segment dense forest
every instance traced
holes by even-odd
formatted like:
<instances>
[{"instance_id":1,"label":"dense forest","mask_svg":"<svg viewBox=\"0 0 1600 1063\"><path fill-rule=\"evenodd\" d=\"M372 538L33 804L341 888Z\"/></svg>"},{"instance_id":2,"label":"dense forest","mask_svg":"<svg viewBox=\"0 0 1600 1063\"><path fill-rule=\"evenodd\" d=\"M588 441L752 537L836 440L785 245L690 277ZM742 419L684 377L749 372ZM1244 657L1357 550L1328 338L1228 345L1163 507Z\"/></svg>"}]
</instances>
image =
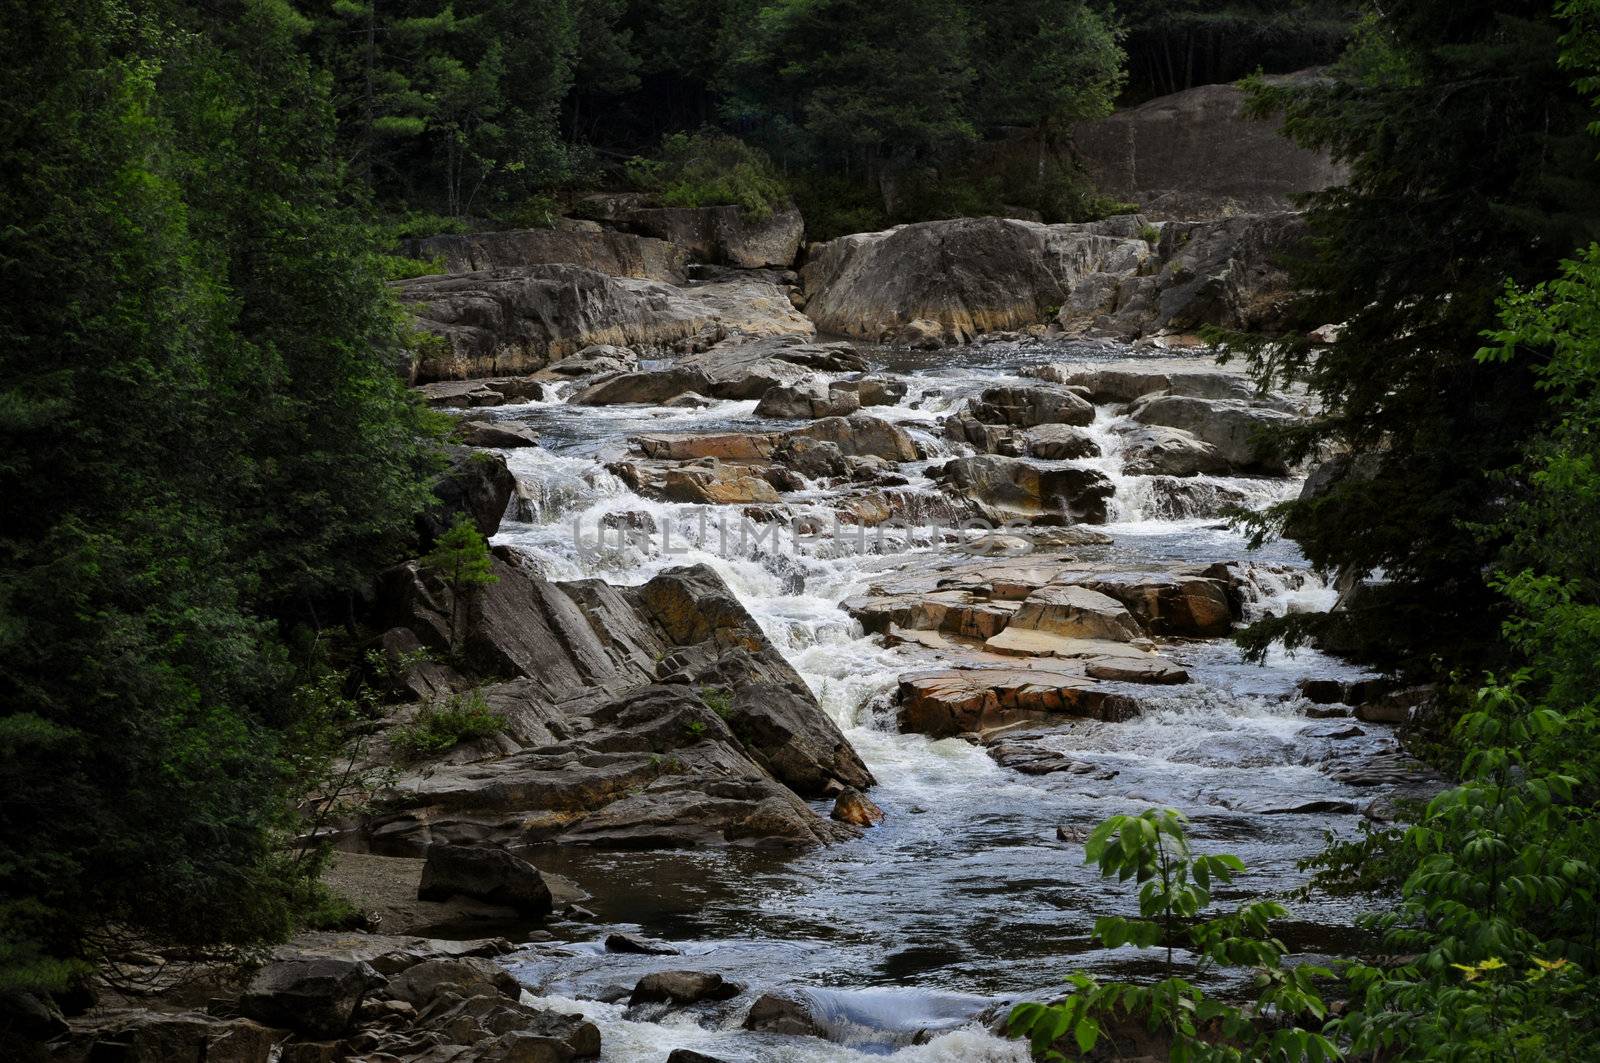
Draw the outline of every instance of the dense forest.
<instances>
[{"instance_id":1,"label":"dense forest","mask_svg":"<svg viewBox=\"0 0 1600 1063\"><path fill-rule=\"evenodd\" d=\"M1401 827L1375 828L1321 857L1318 880L1382 908L1390 962L1348 967L1349 1007L1332 1021L1313 994L1265 998L1314 1015L1324 1040L1202 1058L1294 1058L1583 1059L1599 1036L1600 905L1600 223L1600 6L1590 0L1515 3L1104 3L1094 0L242 0L6 0L0 55L0 269L7 297L0 311L0 772L0 994L73 996L110 952L134 940L219 954L276 941L305 926L337 925L340 903L319 884L322 854L299 847L301 799L337 768L374 670L362 621L377 573L434 545L425 519L446 429L405 388L403 370L419 341L386 281L423 267L396 254L401 236L548 225L595 189L652 191L671 205L799 206L812 239L915 220L1022 211L1050 222L1090 220L1125 210L1090 186L1070 154L1073 123L1193 85L1245 80L1257 109L1350 166L1348 184L1310 196L1311 252L1292 266L1299 290L1290 339L1217 334L1266 384L1303 383L1326 412L1280 441L1285 453L1327 461L1325 488L1250 518L1258 538L1289 534L1320 570L1373 580L1351 610L1265 621L1240 636L1251 651L1315 643L1441 691L1418 746L1461 781ZM1092 1019L1082 1007L1041 1016L1044 1048ZM1170 1021L1189 986L1167 983L1142 1004ZM1286 84L1262 76L1315 66L1324 76Z\"/></svg>"}]
</instances>

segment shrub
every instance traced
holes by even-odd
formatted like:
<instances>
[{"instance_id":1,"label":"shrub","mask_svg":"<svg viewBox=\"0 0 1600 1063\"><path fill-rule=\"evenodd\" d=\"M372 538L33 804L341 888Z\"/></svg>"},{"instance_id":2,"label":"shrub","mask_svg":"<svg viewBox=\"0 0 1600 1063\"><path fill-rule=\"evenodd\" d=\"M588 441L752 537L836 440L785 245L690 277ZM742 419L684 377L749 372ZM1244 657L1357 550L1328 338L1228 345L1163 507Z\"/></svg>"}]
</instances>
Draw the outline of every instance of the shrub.
<instances>
[{"instance_id":1,"label":"shrub","mask_svg":"<svg viewBox=\"0 0 1600 1063\"><path fill-rule=\"evenodd\" d=\"M664 138L658 160L632 159L625 166L626 177L637 189L660 193L663 202L669 206L692 207L735 205L751 220L764 220L790 199L789 189L764 153L734 137L721 133L704 132L695 134L673 134Z\"/></svg>"},{"instance_id":2,"label":"shrub","mask_svg":"<svg viewBox=\"0 0 1600 1063\"><path fill-rule=\"evenodd\" d=\"M389 734L390 746L401 759L410 761L445 752L466 741L492 736L504 730L506 721L490 709L479 690L463 695L450 695L441 707L438 703L426 705L410 723L396 729Z\"/></svg>"},{"instance_id":3,"label":"shrub","mask_svg":"<svg viewBox=\"0 0 1600 1063\"><path fill-rule=\"evenodd\" d=\"M1086 863L1098 864L1103 877L1138 883L1139 919L1107 916L1095 920L1094 935L1107 947L1161 948L1165 951L1164 978L1151 984L1103 983L1083 973L1069 976L1072 991L1063 1000L1046 1004L1031 1001L1014 1007L1007 1024L1011 1035L1028 1037L1036 1059L1065 1061L1067 1050L1086 1057L1101 1039L1103 1022L1117 1018L1143 1021L1152 1032L1171 1038L1171 1060L1328 1060L1340 1058L1339 1050L1323 1036L1288 1024L1269 1031L1261 1021L1267 1015L1286 1024L1304 1014L1320 1021L1327 1012L1312 980L1332 973L1317 966L1282 967L1285 946L1270 935L1270 922L1288 913L1271 900L1246 904L1231 914L1200 917L1210 904L1212 884L1226 885L1246 869L1236 855L1195 855L1189 847L1182 814L1172 809L1150 809L1136 816L1115 815L1098 826L1085 843ZM1253 967L1259 998L1251 1012L1213 1000L1182 974L1174 950L1181 946L1194 957L1186 973L1198 979L1216 966Z\"/></svg>"}]
</instances>

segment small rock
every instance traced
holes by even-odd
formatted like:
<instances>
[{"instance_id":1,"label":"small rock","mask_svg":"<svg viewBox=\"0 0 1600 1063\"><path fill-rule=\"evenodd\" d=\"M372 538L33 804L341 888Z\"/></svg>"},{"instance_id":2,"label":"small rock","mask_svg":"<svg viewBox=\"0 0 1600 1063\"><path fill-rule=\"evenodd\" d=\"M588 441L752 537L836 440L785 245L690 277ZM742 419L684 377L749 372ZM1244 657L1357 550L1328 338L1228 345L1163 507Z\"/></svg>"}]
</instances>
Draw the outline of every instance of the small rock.
<instances>
[{"instance_id":1,"label":"small rock","mask_svg":"<svg viewBox=\"0 0 1600 1063\"><path fill-rule=\"evenodd\" d=\"M563 908L561 913L564 918L571 920L587 921L597 919L596 914L588 909L575 904L571 904Z\"/></svg>"},{"instance_id":2,"label":"small rock","mask_svg":"<svg viewBox=\"0 0 1600 1063\"><path fill-rule=\"evenodd\" d=\"M858 790L852 787L846 789L839 794L831 814L834 819L864 827L872 827L883 821L885 814L882 809Z\"/></svg>"},{"instance_id":3,"label":"small rock","mask_svg":"<svg viewBox=\"0 0 1600 1063\"><path fill-rule=\"evenodd\" d=\"M709 1001L719 1001L731 999L739 994L743 987L735 983L726 981L717 973L691 971L663 971L646 975L637 983L629 999L630 1005L653 1002L667 1002L675 1005L684 1006Z\"/></svg>"},{"instance_id":4,"label":"small rock","mask_svg":"<svg viewBox=\"0 0 1600 1063\"><path fill-rule=\"evenodd\" d=\"M552 912L553 903L549 889L538 871L525 861L501 849L434 844L429 847L418 891L418 900L442 901L458 894L514 908L527 915L542 917Z\"/></svg>"},{"instance_id":5,"label":"small rock","mask_svg":"<svg viewBox=\"0 0 1600 1063\"><path fill-rule=\"evenodd\" d=\"M803 1001L773 993L765 993L754 1002L744 1022L744 1028L748 1030L788 1035L826 1036L826 1030L813 1013L808 1004Z\"/></svg>"},{"instance_id":6,"label":"small rock","mask_svg":"<svg viewBox=\"0 0 1600 1063\"><path fill-rule=\"evenodd\" d=\"M678 949L667 943L619 932L612 932L605 940L605 950L611 952L650 955L677 955L681 953Z\"/></svg>"},{"instance_id":7,"label":"small rock","mask_svg":"<svg viewBox=\"0 0 1600 1063\"><path fill-rule=\"evenodd\" d=\"M505 449L538 446L538 437L528 427L512 422L495 422L479 420L461 421L455 426L454 435L464 444L472 447Z\"/></svg>"},{"instance_id":8,"label":"small rock","mask_svg":"<svg viewBox=\"0 0 1600 1063\"><path fill-rule=\"evenodd\" d=\"M673 1050L667 1059L667 1063L725 1063L723 1061L711 1056L692 1050L680 1048Z\"/></svg>"}]
</instances>

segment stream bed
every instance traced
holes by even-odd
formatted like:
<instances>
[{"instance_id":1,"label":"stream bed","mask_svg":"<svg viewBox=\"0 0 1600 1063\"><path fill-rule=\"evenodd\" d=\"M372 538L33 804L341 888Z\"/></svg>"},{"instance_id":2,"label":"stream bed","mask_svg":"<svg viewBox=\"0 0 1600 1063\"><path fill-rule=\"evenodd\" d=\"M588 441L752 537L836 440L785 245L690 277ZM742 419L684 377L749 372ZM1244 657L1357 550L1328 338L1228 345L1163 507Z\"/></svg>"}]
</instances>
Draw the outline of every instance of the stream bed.
<instances>
[{"instance_id":1,"label":"stream bed","mask_svg":"<svg viewBox=\"0 0 1600 1063\"><path fill-rule=\"evenodd\" d=\"M1188 671L1190 682L1139 690L1140 715L1124 721L1067 720L1052 730L1047 745L1109 774L1030 776L999 765L975 743L898 732L890 702L908 653L864 632L839 606L883 573L918 565L950 546L917 532L863 554L824 534L808 542L695 540L706 509L642 499L604 469L638 432L752 431L793 426L754 417L755 402L719 401L700 409L569 406L560 398L480 412L531 426L543 445L505 452L520 490L495 542L523 551L553 580L596 576L618 584L639 584L665 568L702 562L715 568L806 682L878 778L871 795L887 819L855 841L798 853L742 849L616 851L552 846L532 859L587 891L596 920L552 923L555 941L532 944L506 958L509 968L539 1004L584 1014L601 1026L605 1061L663 1061L674 1048L690 1048L729 1063L859 1060L1021 1062L1022 1047L985 1031L1002 1003L1047 994L1072 969L1133 978L1155 967L1135 950L1099 951L1089 938L1096 915L1132 911L1133 893L1084 866L1080 838L1108 815L1170 805L1190 816L1196 849L1240 855L1250 872L1215 898L1221 908L1261 896L1285 897L1306 879L1296 862L1322 848L1326 832L1349 836L1374 792L1336 780L1329 768L1394 750L1388 727L1307 718L1295 684L1306 677L1358 679L1360 671L1311 650L1250 665L1229 640L1162 642L1162 653ZM912 487L935 492L926 469L968 451L940 435L938 422L984 386L1035 382L1020 374L1027 365L1064 361L1216 369L1207 353L1155 352L1108 344L1006 342L935 352L867 350L874 372L906 381L901 403L866 411L907 428L931 457L900 468ZM1304 571L1306 564L1289 541L1256 551L1215 516L1177 517L1144 479L1123 473L1113 408L1101 407L1091 427L1103 456L1076 462L1105 472L1117 487L1096 559L1126 564L1255 560ZM709 1009L672 1011L609 1003L647 972L672 969L712 970L748 988L740 998ZM827 1039L745 1032L740 1023L754 995L775 989L802 995L829 1031ZM1328 948L1355 915L1335 899L1289 900L1300 933L1285 936L1307 959ZM1266 579L1246 615L1329 608L1335 596L1314 575L1298 572L1276 585ZM1218 493L1261 507L1299 491L1295 479L1210 478ZM613 532L621 514L641 514L679 534L594 547L609 514ZM603 938L618 930L671 942L680 956L608 953ZM829 513L825 491L788 501Z\"/></svg>"}]
</instances>

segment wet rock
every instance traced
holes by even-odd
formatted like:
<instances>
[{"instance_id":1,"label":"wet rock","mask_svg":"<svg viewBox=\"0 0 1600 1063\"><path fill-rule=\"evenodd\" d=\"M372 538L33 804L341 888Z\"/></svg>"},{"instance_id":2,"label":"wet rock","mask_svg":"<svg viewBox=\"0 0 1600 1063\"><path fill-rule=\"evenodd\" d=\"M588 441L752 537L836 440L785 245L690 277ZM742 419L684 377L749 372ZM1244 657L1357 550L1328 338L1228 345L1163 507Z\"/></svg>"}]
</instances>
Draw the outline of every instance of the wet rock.
<instances>
[{"instance_id":1,"label":"wet rock","mask_svg":"<svg viewBox=\"0 0 1600 1063\"><path fill-rule=\"evenodd\" d=\"M709 380L705 392L723 400L760 399L771 387L794 384L820 373L861 372L868 366L852 345L842 342L816 343L806 336L782 335L755 339L737 337L681 359L678 366L703 372Z\"/></svg>"},{"instance_id":2,"label":"wet rock","mask_svg":"<svg viewBox=\"0 0 1600 1063\"><path fill-rule=\"evenodd\" d=\"M896 405L903 400L907 392L907 384L902 380L891 378L877 378L865 377L853 382L860 398L860 406L865 407L882 405L891 406Z\"/></svg>"},{"instance_id":3,"label":"wet rock","mask_svg":"<svg viewBox=\"0 0 1600 1063\"><path fill-rule=\"evenodd\" d=\"M491 536L497 531L515 489L516 482L502 456L467 447L451 447L446 449L452 463L434 482L432 491L438 503L417 517L418 532L426 547L452 526L458 514L468 515L482 535Z\"/></svg>"},{"instance_id":4,"label":"wet rock","mask_svg":"<svg viewBox=\"0 0 1600 1063\"><path fill-rule=\"evenodd\" d=\"M1249 402L1262 401L1287 411L1293 408L1287 400L1274 396L1261 397L1252 382L1242 374L1217 370L1156 369L1138 365L1118 366L1089 365L1081 363L1049 363L1032 369L1032 376L1082 390L1089 399L1098 404L1130 404L1146 396L1160 394L1211 399L1231 399Z\"/></svg>"},{"instance_id":5,"label":"wet rock","mask_svg":"<svg viewBox=\"0 0 1600 1063\"><path fill-rule=\"evenodd\" d=\"M384 985L386 980L367 964L348 960L328 959L270 961L254 975L240 998L239 1009L244 1016L270 1026L284 1027L314 1037L338 1036L346 1031L357 1008L369 992Z\"/></svg>"},{"instance_id":6,"label":"wet rock","mask_svg":"<svg viewBox=\"0 0 1600 1063\"><path fill-rule=\"evenodd\" d=\"M661 496L670 501L695 504L718 505L779 502L778 492L768 480L745 467L709 460L702 463L668 470L662 482Z\"/></svg>"},{"instance_id":7,"label":"wet rock","mask_svg":"<svg viewBox=\"0 0 1600 1063\"><path fill-rule=\"evenodd\" d=\"M477 408L540 400L546 397L544 385L537 380L527 377L493 377L471 380L445 380L421 385L415 389L429 406L447 408Z\"/></svg>"},{"instance_id":8,"label":"wet rock","mask_svg":"<svg viewBox=\"0 0 1600 1063\"><path fill-rule=\"evenodd\" d=\"M739 206L704 207L644 207L628 211L617 220L631 230L659 238L684 251L697 262L712 263L742 268L786 268L793 265L803 240L804 223L799 211L791 205L774 211L757 220Z\"/></svg>"},{"instance_id":9,"label":"wet rock","mask_svg":"<svg viewBox=\"0 0 1600 1063\"><path fill-rule=\"evenodd\" d=\"M639 361L638 354L631 349L610 344L597 344L585 348L551 365L545 372L554 376L567 377L627 372L637 370Z\"/></svg>"},{"instance_id":10,"label":"wet rock","mask_svg":"<svg viewBox=\"0 0 1600 1063\"><path fill-rule=\"evenodd\" d=\"M443 259L442 273L459 274L477 271L555 263L571 264L612 276L678 283L683 282L687 256L684 249L666 240L595 228L523 229L472 234L435 236L405 241L404 250L408 256L426 260Z\"/></svg>"},{"instance_id":11,"label":"wet rock","mask_svg":"<svg viewBox=\"0 0 1600 1063\"><path fill-rule=\"evenodd\" d=\"M902 730L937 738L982 733L1047 716L1062 716L1114 720L1126 719L1137 713L1137 704L1127 696L1106 692L1084 676L1035 668L992 668L944 669L902 677L898 687L899 721Z\"/></svg>"},{"instance_id":12,"label":"wet rock","mask_svg":"<svg viewBox=\"0 0 1600 1063\"><path fill-rule=\"evenodd\" d=\"M922 350L940 349L954 342L960 342L960 338L948 336L946 328L939 321L922 318L918 318L892 329L881 337L886 345Z\"/></svg>"},{"instance_id":13,"label":"wet rock","mask_svg":"<svg viewBox=\"0 0 1600 1063\"><path fill-rule=\"evenodd\" d=\"M538 436L528 427L514 422L498 422L479 420L468 420L457 423L452 434L463 444L471 447L508 449L535 446L539 444Z\"/></svg>"},{"instance_id":14,"label":"wet rock","mask_svg":"<svg viewBox=\"0 0 1600 1063\"><path fill-rule=\"evenodd\" d=\"M568 403L575 405L659 404L689 393L707 393L710 388L710 380L703 372L680 366L665 370L629 372L607 377L569 396Z\"/></svg>"},{"instance_id":15,"label":"wet rock","mask_svg":"<svg viewBox=\"0 0 1600 1063\"><path fill-rule=\"evenodd\" d=\"M722 1060L693 1050L680 1048L672 1051L667 1058L667 1063L726 1063Z\"/></svg>"},{"instance_id":16,"label":"wet rock","mask_svg":"<svg viewBox=\"0 0 1600 1063\"><path fill-rule=\"evenodd\" d=\"M1027 431L1023 436L1027 455L1044 460L1069 460L1098 457L1102 453L1099 444L1081 428L1062 424L1044 424Z\"/></svg>"},{"instance_id":17,"label":"wet rock","mask_svg":"<svg viewBox=\"0 0 1600 1063\"><path fill-rule=\"evenodd\" d=\"M813 377L793 385L778 385L767 390L754 411L756 416L780 419L814 419L824 417L847 416L859 410L861 404L859 390L836 382L831 385L826 379Z\"/></svg>"},{"instance_id":18,"label":"wet rock","mask_svg":"<svg viewBox=\"0 0 1600 1063\"><path fill-rule=\"evenodd\" d=\"M1147 518L1160 520L1215 519L1223 517L1230 508L1249 505L1253 499L1250 493L1232 483L1204 477L1147 476L1142 482L1144 496L1141 508Z\"/></svg>"},{"instance_id":19,"label":"wet rock","mask_svg":"<svg viewBox=\"0 0 1600 1063\"><path fill-rule=\"evenodd\" d=\"M663 353L706 346L724 333L719 312L667 284L614 277L575 265L551 264L504 268L400 281L393 286L398 298L413 312L418 327L441 341L420 351L413 373L418 382L532 372L595 344L608 344Z\"/></svg>"},{"instance_id":20,"label":"wet rock","mask_svg":"<svg viewBox=\"0 0 1600 1063\"><path fill-rule=\"evenodd\" d=\"M831 818L863 827L874 827L885 818L884 811L859 791L853 788L848 788L836 798Z\"/></svg>"},{"instance_id":21,"label":"wet rock","mask_svg":"<svg viewBox=\"0 0 1600 1063\"><path fill-rule=\"evenodd\" d=\"M780 437L769 433L730 433L676 434L655 433L633 437L632 442L650 459L669 461L690 461L707 458L725 461L761 461L771 458Z\"/></svg>"},{"instance_id":22,"label":"wet rock","mask_svg":"<svg viewBox=\"0 0 1600 1063\"><path fill-rule=\"evenodd\" d=\"M608 935L604 943L606 951L620 953L646 955L678 955L681 951L667 943L619 932L615 932Z\"/></svg>"},{"instance_id":23,"label":"wet rock","mask_svg":"<svg viewBox=\"0 0 1600 1063\"><path fill-rule=\"evenodd\" d=\"M827 1029L806 1001L775 993L765 993L754 1002L743 1024L745 1029L781 1035L827 1037Z\"/></svg>"},{"instance_id":24,"label":"wet rock","mask_svg":"<svg viewBox=\"0 0 1600 1063\"><path fill-rule=\"evenodd\" d=\"M1268 437L1270 431L1287 426L1297 420L1294 416L1279 410L1234 400L1158 395L1141 400L1132 410L1133 417L1141 423L1184 430L1212 447L1220 458L1233 468L1282 475L1289 473L1288 464L1275 451Z\"/></svg>"},{"instance_id":25,"label":"wet rock","mask_svg":"<svg viewBox=\"0 0 1600 1063\"><path fill-rule=\"evenodd\" d=\"M503 850L465 846L436 844L429 847L417 895L419 900L445 900L456 895L463 895L490 903L514 908L525 915L540 917L550 914L553 907L551 893L539 871L527 862Z\"/></svg>"},{"instance_id":26,"label":"wet rock","mask_svg":"<svg viewBox=\"0 0 1600 1063\"><path fill-rule=\"evenodd\" d=\"M1018 518L1065 523L1104 523L1107 515L1107 503L1114 491L1112 483L1098 470L1042 467L1024 460L997 456L978 456L956 459L944 465L937 475L955 492L979 504L993 521Z\"/></svg>"},{"instance_id":27,"label":"wet rock","mask_svg":"<svg viewBox=\"0 0 1600 1063\"><path fill-rule=\"evenodd\" d=\"M1079 639L1100 639L1125 642L1141 637L1143 633L1134 618L1118 600L1086 587L1065 585L1054 585L1040 588L1025 599L1010 622L1009 628L1035 630Z\"/></svg>"},{"instance_id":28,"label":"wet rock","mask_svg":"<svg viewBox=\"0 0 1600 1063\"><path fill-rule=\"evenodd\" d=\"M1025 433L1010 426L985 424L972 415L969 410L964 409L942 421L945 435L952 439L970 444L980 453L1019 457L1029 452Z\"/></svg>"},{"instance_id":29,"label":"wet rock","mask_svg":"<svg viewBox=\"0 0 1600 1063\"><path fill-rule=\"evenodd\" d=\"M1184 477L1206 474L1224 474L1232 470L1214 446L1181 429L1152 426L1129 432L1124 439L1124 472L1133 475L1158 475Z\"/></svg>"},{"instance_id":30,"label":"wet rock","mask_svg":"<svg viewBox=\"0 0 1600 1063\"><path fill-rule=\"evenodd\" d=\"M849 417L830 417L819 420L813 424L787 433L788 439L801 438L834 444L843 455L856 457L873 456L897 463L917 460L919 455L915 445L908 434L897 425L873 416L859 414Z\"/></svg>"},{"instance_id":31,"label":"wet rock","mask_svg":"<svg viewBox=\"0 0 1600 1063\"><path fill-rule=\"evenodd\" d=\"M657 972L646 975L638 981L629 999L630 1006L645 1003L664 1002L680 1006L733 999L743 991L743 987L736 983L725 981L720 974L687 970Z\"/></svg>"},{"instance_id":32,"label":"wet rock","mask_svg":"<svg viewBox=\"0 0 1600 1063\"><path fill-rule=\"evenodd\" d=\"M1040 747L1022 737L994 742L986 748L986 752L997 764L1025 774L1038 776L1056 774L1067 774L1086 777L1099 781L1107 781L1116 777L1118 772L1073 759L1059 752ZM1075 840L1067 837L1060 840ZM1059 839L1062 828L1058 828Z\"/></svg>"},{"instance_id":33,"label":"wet rock","mask_svg":"<svg viewBox=\"0 0 1600 1063\"><path fill-rule=\"evenodd\" d=\"M695 392L686 392L664 401L660 405L667 408L678 409L695 409L702 408L712 405L714 400Z\"/></svg>"},{"instance_id":34,"label":"wet rock","mask_svg":"<svg viewBox=\"0 0 1600 1063\"><path fill-rule=\"evenodd\" d=\"M1022 428L1030 428L1045 424L1088 425L1094 420L1094 407L1079 394L1063 387L1035 385L990 387L969 403L970 412L979 421L988 424L1004 424Z\"/></svg>"},{"instance_id":35,"label":"wet rock","mask_svg":"<svg viewBox=\"0 0 1600 1063\"><path fill-rule=\"evenodd\" d=\"M1225 583L1218 579L1198 576L1111 572L1074 577L1076 583L1120 601L1152 635L1212 638L1228 635L1237 616L1236 607Z\"/></svg>"}]
</instances>

